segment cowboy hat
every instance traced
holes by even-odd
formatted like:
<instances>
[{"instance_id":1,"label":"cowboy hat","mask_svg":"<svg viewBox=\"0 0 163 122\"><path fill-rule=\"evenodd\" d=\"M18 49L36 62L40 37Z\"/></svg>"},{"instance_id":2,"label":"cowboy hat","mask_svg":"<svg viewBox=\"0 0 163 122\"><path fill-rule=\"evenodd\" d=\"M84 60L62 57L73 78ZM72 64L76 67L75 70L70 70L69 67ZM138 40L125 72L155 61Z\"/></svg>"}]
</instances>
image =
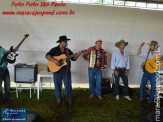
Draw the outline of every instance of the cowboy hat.
<instances>
[{"instance_id":1,"label":"cowboy hat","mask_svg":"<svg viewBox=\"0 0 163 122\"><path fill-rule=\"evenodd\" d=\"M115 43L116 48L117 47L122 43L124 43L126 47L128 44L128 42L125 42L123 39Z\"/></svg>"},{"instance_id":2,"label":"cowboy hat","mask_svg":"<svg viewBox=\"0 0 163 122\"><path fill-rule=\"evenodd\" d=\"M65 41L70 40L72 39L67 39L67 37L65 36L60 36L58 41L55 43L58 43L62 41Z\"/></svg>"},{"instance_id":3,"label":"cowboy hat","mask_svg":"<svg viewBox=\"0 0 163 122\"><path fill-rule=\"evenodd\" d=\"M102 39L101 38L97 38L95 42L102 42Z\"/></svg>"},{"instance_id":4,"label":"cowboy hat","mask_svg":"<svg viewBox=\"0 0 163 122\"><path fill-rule=\"evenodd\" d=\"M153 40L150 42L151 43L147 45L151 45L158 46L158 42Z\"/></svg>"}]
</instances>

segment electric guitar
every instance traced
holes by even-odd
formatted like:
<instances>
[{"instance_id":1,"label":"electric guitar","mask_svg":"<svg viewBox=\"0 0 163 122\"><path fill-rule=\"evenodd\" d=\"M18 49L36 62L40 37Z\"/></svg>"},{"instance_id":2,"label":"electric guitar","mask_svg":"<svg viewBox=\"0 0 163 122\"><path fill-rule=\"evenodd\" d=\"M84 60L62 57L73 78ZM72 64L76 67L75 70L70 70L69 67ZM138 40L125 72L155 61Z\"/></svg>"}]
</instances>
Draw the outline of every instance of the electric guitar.
<instances>
[{"instance_id":1,"label":"electric guitar","mask_svg":"<svg viewBox=\"0 0 163 122\"><path fill-rule=\"evenodd\" d=\"M10 52L5 54L4 53L3 60L4 60L8 62L9 63L13 64L16 60L16 56L17 56L19 55L15 53L13 49L13 46L10 47ZM23 35L25 36L21 42L15 47L18 48L19 48L24 41L29 35L30 34L25 34L27 35Z\"/></svg>"},{"instance_id":2,"label":"electric guitar","mask_svg":"<svg viewBox=\"0 0 163 122\"><path fill-rule=\"evenodd\" d=\"M159 66L163 65L163 56L157 55L152 59L148 59L145 65L145 68L148 72L153 73L157 71L159 67Z\"/></svg>"},{"instance_id":3,"label":"electric guitar","mask_svg":"<svg viewBox=\"0 0 163 122\"><path fill-rule=\"evenodd\" d=\"M75 56L77 53L73 54L67 57L65 54L61 54L60 56L53 56L53 58L59 61L60 61L60 65L59 66L57 65L53 62L48 60L48 66L51 72L57 72L58 71L63 67L67 65L67 62L66 61L71 58ZM81 53L82 53L86 50L82 50Z\"/></svg>"}]
</instances>

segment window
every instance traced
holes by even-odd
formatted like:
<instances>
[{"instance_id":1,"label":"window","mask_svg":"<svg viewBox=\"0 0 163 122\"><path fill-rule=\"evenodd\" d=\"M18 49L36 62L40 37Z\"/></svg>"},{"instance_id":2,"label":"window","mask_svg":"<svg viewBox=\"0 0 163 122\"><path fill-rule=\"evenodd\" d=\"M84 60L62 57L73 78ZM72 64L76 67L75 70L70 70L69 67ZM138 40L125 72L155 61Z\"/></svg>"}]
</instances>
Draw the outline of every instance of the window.
<instances>
[{"instance_id":1,"label":"window","mask_svg":"<svg viewBox=\"0 0 163 122\"><path fill-rule=\"evenodd\" d=\"M62 1L66 3L77 3L81 4L79 3L84 4L92 4L107 5L105 6L109 5L114 6L129 7L140 8L140 9L142 8L155 10L159 10L163 11L163 4L151 3L150 4L148 0L148 3L144 2L134 2L119 0L35 0L38 1L51 1L60 2Z\"/></svg>"}]
</instances>

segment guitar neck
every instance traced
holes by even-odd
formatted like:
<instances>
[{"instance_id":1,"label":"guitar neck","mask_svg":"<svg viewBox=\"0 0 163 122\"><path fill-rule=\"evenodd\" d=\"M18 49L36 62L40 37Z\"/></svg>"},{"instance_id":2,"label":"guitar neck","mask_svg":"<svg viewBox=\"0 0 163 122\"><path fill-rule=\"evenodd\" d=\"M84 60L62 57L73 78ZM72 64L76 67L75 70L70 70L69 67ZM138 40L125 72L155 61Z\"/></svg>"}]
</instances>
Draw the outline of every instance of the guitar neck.
<instances>
[{"instance_id":1,"label":"guitar neck","mask_svg":"<svg viewBox=\"0 0 163 122\"><path fill-rule=\"evenodd\" d=\"M18 48L19 48L26 38L25 36L22 41L15 47Z\"/></svg>"},{"instance_id":2,"label":"guitar neck","mask_svg":"<svg viewBox=\"0 0 163 122\"><path fill-rule=\"evenodd\" d=\"M63 59L63 61L71 58L75 56L77 53L76 53L74 54L73 54Z\"/></svg>"},{"instance_id":3,"label":"guitar neck","mask_svg":"<svg viewBox=\"0 0 163 122\"><path fill-rule=\"evenodd\" d=\"M78 54L76 53L74 54L73 54L61 60L63 60L63 61L71 58L75 56L76 55ZM82 53L87 50L82 50L81 53Z\"/></svg>"}]
</instances>

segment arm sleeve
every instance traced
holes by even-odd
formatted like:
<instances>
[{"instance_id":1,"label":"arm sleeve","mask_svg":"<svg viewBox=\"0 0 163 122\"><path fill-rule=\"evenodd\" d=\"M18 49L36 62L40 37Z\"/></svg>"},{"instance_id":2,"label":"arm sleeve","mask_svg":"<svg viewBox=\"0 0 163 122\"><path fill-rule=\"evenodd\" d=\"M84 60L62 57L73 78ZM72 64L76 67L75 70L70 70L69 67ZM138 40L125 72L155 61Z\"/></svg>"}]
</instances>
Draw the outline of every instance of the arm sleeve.
<instances>
[{"instance_id":1,"label":"arm sleeve","mask_svg":"<svg viewBox=\"0 0 163 122\"><path fill-rule=\"evenodd\" d=\"M47 55L54 56L55 48L52 48L46 55L47 57Z\"/></svg>"},{"instance_id":2,"label":"arm sleeve","mask_svg":"<svg viewBox=\"0 0 163 122\"><path fill-rule=\"evenodd\" d=\"M115 54L116 56L115 51L112 55L111 62L111 68L114 69L115 69L115 63L116 61Z\"/></svg>"},{"instance_id":3,"label":"arm sleeve","mask_svg":"<svg viewBox=\"0 0 163 122\"><path fill-rule=\"evenodd\" d=\"M130 69L130 63L129 54L127 53L128 54L127 59L127 67L125 68Z\"/></svg>"},{"instance_id":4,"label":"arm sleeve","mask_svg":"<svg viewBox=\"0 0 163 122\"><path fill-rule=\"evenodd\" d=\"M85 57L86 56L90 55L90 53L92 49L92 47L88 48L84 53Z\"/></svg>"},{"instance_id":5,"label":"arm sleeve","mask_svg":"<svg viewBox=\"0 0 163 122\"><path fill-rule=\"evenodd\" d=\"M147 58L147 52L144 52L139 55L139 56L145 58Z\"/></svg>"},{"instance_id":6,"label":"arm sleeve","mask_svg":"<svg viewBox=\"0 0 163 122\"><path fill-rule=\"evenodd\" d=\"M9 50L5 50L3 47L2 49L4 53L9 53L11 51Z\"/></svg>"}]
</instances>

